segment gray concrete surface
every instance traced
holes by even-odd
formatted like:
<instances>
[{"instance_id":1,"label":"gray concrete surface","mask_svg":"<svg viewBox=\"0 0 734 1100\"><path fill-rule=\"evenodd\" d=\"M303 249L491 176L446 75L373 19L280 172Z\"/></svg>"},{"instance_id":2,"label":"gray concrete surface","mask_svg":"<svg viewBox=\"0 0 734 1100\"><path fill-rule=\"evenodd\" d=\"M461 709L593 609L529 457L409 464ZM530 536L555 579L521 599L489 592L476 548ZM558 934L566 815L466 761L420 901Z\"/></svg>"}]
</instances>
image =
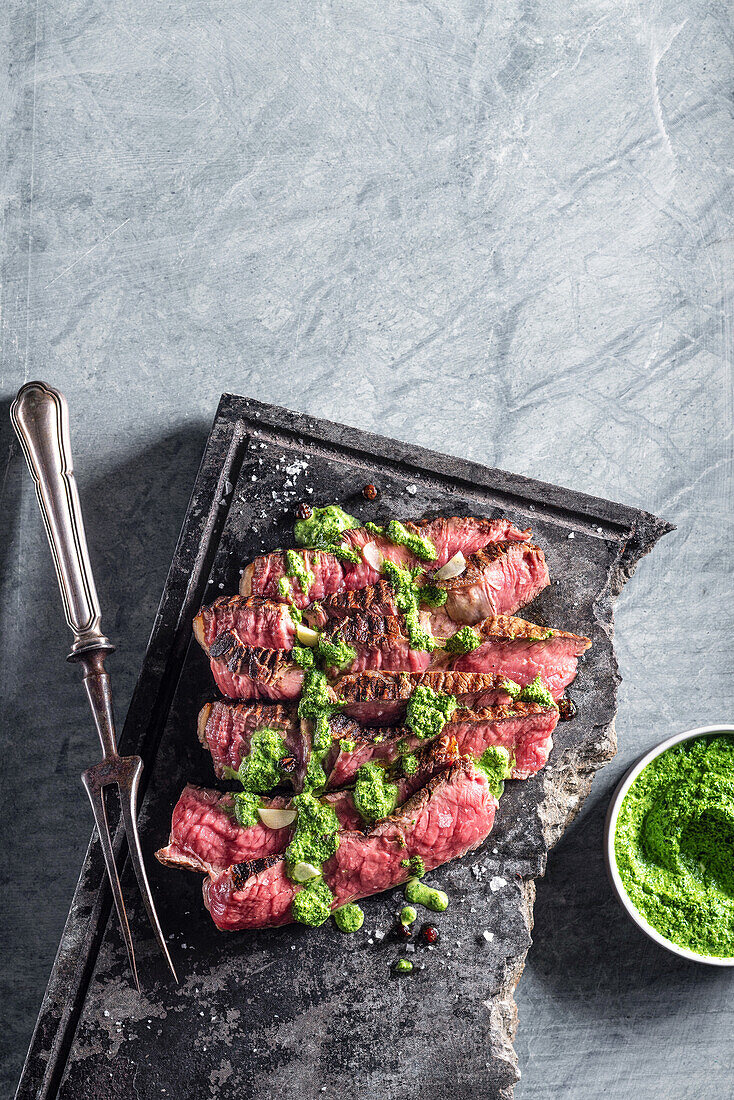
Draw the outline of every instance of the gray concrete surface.
<instances>
[{"instance_id":1,"label":"gray concrete surface","mask_svg":"<svg viewBox=\"0 0 734 1100\"><path fill-rule=\"evenodd\" d=\"M535 940L519 990L520 1100L539 1097L724 1098L731 1096L733 995L731 974L676 962L642 940L622 919L603 877L599 830L615 778L640 751L674 730L732 717L732 229L731 10L725 3L499 2L353 4L234 0L8 1L0 17L4 177L2 396L8 400L24 379L39 376L64 388L72 408L76 460L108 631L120 645L113 670L119 712L125 711L210 418L224 388L647 508L678 524L621 595L616 618L622 675L618 758L600 775L585 810L559 846L537 895ZM3 1046L2 1091L9 1094L19 1071L91 825L77 775L95 749L80 687L63 660L67 639L35 502L8 430L6 401L2 407L1 633Z\"/></svg>"}]
</instances>

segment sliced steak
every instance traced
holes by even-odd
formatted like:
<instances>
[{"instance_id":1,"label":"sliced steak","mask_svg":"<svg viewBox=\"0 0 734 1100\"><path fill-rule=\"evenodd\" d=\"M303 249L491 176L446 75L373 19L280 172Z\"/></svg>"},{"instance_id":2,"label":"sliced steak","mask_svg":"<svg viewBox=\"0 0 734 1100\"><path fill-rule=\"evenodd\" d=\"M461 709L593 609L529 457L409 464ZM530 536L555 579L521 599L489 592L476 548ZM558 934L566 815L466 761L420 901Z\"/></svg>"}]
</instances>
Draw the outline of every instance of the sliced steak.
<instances>
[{"instance_id":1,"label":"sliced steak","mask_svg":"<svg viewBox=\"0 0 734 1100\"><path fill-rule=\"evenodd\" d=\"M285 578L289 586L291 600L299 608L338 592L360 589L379 580L381 574L364 559L357 564L339 561L334 555L319 551L300 550L302 561L315 577L306 593L296 579L287 575L284 552L279 551L257 558L244 569L239 592L245 596L259 596L274 600L284 600L279 588L280 578ZM529 537L530 531L520 531L507 519L488 520L471 517L440 518L415 524L406 521L405 528L428 539L436 546L437 558L429 564L435 569L444 564L460 550L468 556L491 543L501 541L526 541ZM373 535L363 527L343 532L342 547L360 552L367 543L374 543L384 558L402 565L422 564L406 547L393 544L386 538Z\"/></svg>"},{"instance_id":2,"label":"sliced steak","mask_svg":"<svg viewBox=\"0 0 734 1100\"><path fill-rule=\"evenodd\" d=\"M511 697L502 686L504 677L489 673L479 673L437 669L418 673L369 671L356 675L350 672L336 680L333 685L336 700L345 703L344 713L365 725L391 725L403 719L409 698L417 686L424 685L441 694L450 694L455 696L460 707L478 709L511 702Z\"/></svg>"},{"instance_id":3,"label":"sliced steak","mask_svg":"<svg viewBox=\"0 0 734 1100\"><path fill-rule=\"evenodd\" d=\"M242 826L235 820L232 794L187 785L173 810L169 844L155 853L158 860L165 865L215 875L234 864L254 860L285 851L293 831L293 825L277 829L269 828L260 821L250 826ZM458 759L455 741L445 738L435 746L427 746L419 756L419 766L414 775L396 780L399 807L435 775L456 763ZM341 831L364 830L364 823L354 804L352 791L337 791L324 796L323 801L335 810ZM272 798L262 797L262 808L286 808L291 802L290 795Z\"/></svg>"},{"instance_id":4,"label":"sliced steak","mask_svg":"<svg viewBox=\"0 0 734 1100\"><path fill-rule=\"evenodd\" d=\"M543 551L532 543L496 542L472 555L464 572L451 580L438 583L448 594L443 610L448 617L456 623L474 624L490 616L508 615L529 603L551 582Z\"/></svg>"},{"instance_id":5,"label":"sliced steak","mask_svg":"<svg viewBox=\"0 0 734 1100\"><path fill-rule=\"evenodd\" d=\"M471 653L452 659L449 666L455 670L477 673L492 673L509 678L524 687L540 674L555 699L559 699L565 689L575 678L577 670L577 659L592 645L589 638L558 630L539 627L522 619L509 616L500 616L487 619L474 627L482 638L482 644Z\"/></svg>"},{"instance_id":6,"label":"sliced steak","mask_svg":"<svg viewBox=\"0 0 734 1100\"><path fill-rule=\"evenodd\" d=\"M480 710L457 710L443 729L443 735L456 738L459 754L477 756L490 746L504 746L516 760L511 777L524 780L545 765L552 748L552 737L559 715L557 707L537 704L515 703L510 705L485 708ZM333 722L334 743L324 762L329 788L334 789L350 784L362 764L373 761L388 765L394 763L402 753L415 751L425 744L406 727L386 728L351 727L348 733L335 734ZM349 743L354 742L354 748L349 750L341 746L344 739ZM340 720L346 723L351 720L345 717Z\"/></svg>"},{"instance_id":7,"label":"sliced steak","mask_svg":"<svg viewBox=\"0 0 734 1100\"><path fill-rule=\"evenodd\" d=\"M204 705L198 717L198 736L203 746L211 753L215 774L221 779L225 765L237 770L243 758L249 754L252 734L257 730L267 728L279 731L285 742L288 756L292 758L292 781L297 788L303 776L308 749L308 742L301 730L300 722L294 712L278 705L263 705L258 703L234 704L218 701Z\"/></svg>"},{"instance_id":8,"label":"sliced steak","mask_svg":"<svg viewBox=\"0 0 734 1100\"><path fill-rule=\"evenodd\" d=\"M399 616L373 614L365 616L356 616L341 622L330 632L326 632L327 638L336 642L343 641L354 649L358 655L347 671L357 674L365 670L374 670L419 672L427 668L431 661L431 655L428 651L411 649L403 618ZM421 612L421 627L428 630L430 621L427 613ZM329 669L329 674L338 675L339 669Z\"/></svg>"},{"instance_id":9,"label":"sliced steak","mask_svg":"<svg viewBox=\"0 0 734 1100\"><path fill-rule=\"evenodd\" d=\"M243 827L235 820L232 794L187 785L173 810L169 844L155 853L158 860L165 865L214 874L233 864L283 852L289 841L293 826L276 829L269 828L260 822L250 827ZM274 808L285 808L291 799L283 796L263 800L263 805Z\"/></svg>"},{"instance_id":10,"label":"sliced steak","mask_svg":"<svg viewBox=\"0 0 734 1100\"><path fill-rule=\"evenodd\" d=\"M239 596L221 597L209 606L202 608L194 620L194 636L207 654L219 635L232 631L245 646L290 650L295 643L295 623L291 616L288 604L263 599L259 597L243 598Z\"/></svg>"},{"instance_id":11,"label":"sliced steak","mask_svg":"<svg viewBox=\"0 0 734 1100\"><path fill-rule=\"evenodd\" d=\"M409 800L399 812L379 823L366 834L357 831L342 833L336 854L324 865L324 878L335 896L334 907L398 886L410 877L410 868L405 864L414 856L420 857L429 871L476 848L488 836L493 824L498 802L490 792L486 775L469 762L463 762L436 777ZM204 883L204 900L217 928L232 931L282 925L291 922L291 904L299 887L288 879L284 860L271 857L265 860L236 865Z\"/></svg>"},{"instance_id":12,"label":"sliced steak","mask_svg":"<svg viewBox=\"0 0 734 1100\"><path fill-rule=\"evenodd\" d=\"M289 651L245 646L233 631L221 633L209 649L211 670L218 688L227 698L238 699L288 700L297 698L302 690L303 680L303 670L291 659Z\"/></svg>"}]
</instances>

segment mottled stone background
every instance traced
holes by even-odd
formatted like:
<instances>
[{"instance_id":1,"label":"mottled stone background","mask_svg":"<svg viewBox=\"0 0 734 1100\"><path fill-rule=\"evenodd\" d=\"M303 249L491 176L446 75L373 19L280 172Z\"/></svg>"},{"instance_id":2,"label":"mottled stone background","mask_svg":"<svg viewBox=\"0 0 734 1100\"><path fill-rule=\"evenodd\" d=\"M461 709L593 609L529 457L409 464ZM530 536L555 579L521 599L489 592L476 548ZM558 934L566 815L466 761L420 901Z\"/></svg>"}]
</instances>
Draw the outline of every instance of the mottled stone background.
<instances>
[{"instance_id":1,"label":"mottled stone background","mask_svg":"<svg viewBox=\"0 0 734 1100\"><path fill-rule=\"evenodd\" d=\"M732 19L726 2L461 2L262 0L7 0L0 15L0 130L4 158L1 581L2 810L3 1094L13 1091L91 826L78 774L97 752L76 672L63 663L67 636L35 501L7 426L7 402L23 380L39 376L66 391L72 410L76 463L108 631L120 645L113 668L119 712L127 705L206 433L221 390L231 390L649 509L678 524L625 589L617 607L617 649L622 669L618 758L599 776L584 811L556 851L537 894L535 943L518 991L521 1080L516 1097L729 1098L731 1090L734 995L730 973L677 961L644 940L622 917L604 878L600 842L607 797L620 772L642 750L677 729L732 718L732 586Z\"/></svg>"}]
</instances>

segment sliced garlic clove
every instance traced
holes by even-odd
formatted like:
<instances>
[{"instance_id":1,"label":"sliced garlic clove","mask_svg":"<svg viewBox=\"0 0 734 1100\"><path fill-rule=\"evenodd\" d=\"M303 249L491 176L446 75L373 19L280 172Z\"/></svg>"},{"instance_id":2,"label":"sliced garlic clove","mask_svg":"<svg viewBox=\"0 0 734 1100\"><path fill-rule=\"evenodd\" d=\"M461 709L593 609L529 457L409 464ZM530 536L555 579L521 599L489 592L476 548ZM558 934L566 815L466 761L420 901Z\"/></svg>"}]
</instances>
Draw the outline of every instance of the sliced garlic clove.
<instances>
[{"instance_id":1,"label":"sliced garlic clove","mask_svg":"<svg viewBox=\"0 0 734 1100\"><path fill-rule=\"evenodd\" d=\"M433 575L432 580L437 581L442 581L451 579L462 574L466 568L466 559L460 550L442 567Z\"/></svg>"},{"instance_id":2,"label":"sliced garlic clove","mask_svg":"<svg viewBox=\"0 0 734 1100\"><path fill-rule=\"evenodd\" d=\"M301 883L309 881L315 878L321 877L321 872L319 868L309 863L301 861L296 864L292 871L292 877L294 881Z\"/></svg>"},{"instance_id":3,"label":"sliced garlic clove","mask_svg":"<svg viewBox=\"0 0 734 1100\"><path fill-rule=\"evenodd\" d=\"M258 814L263 824L270 829L278 829L286 827L290 825L295 821L297 814L296 809L286 809L262 807L258 809Z\"/></svg>"},{"instance_id":4,"label":"sliced garlic clove","mask_svg":"<svg viewBox=\"0 0 734 1100\"><path fill-rule=\"evenodd\" d=\"M319 638L319 633L302 623L297 623L295 629L296 638L303 646L313 647L317 645Z\"/></svg>"},{"instance_id":5,"label":"sliced garlic clove","mask_svg":"<svg viewBox=\"0 0 734 1100\"><path fill-rule=\"evenodd\" d=\"M382 571L384 559L382 554L379 548L375 542L371 541L366 544L362 549L362 555L365 562L378 572Z\"/></svg>"}]
</instances>

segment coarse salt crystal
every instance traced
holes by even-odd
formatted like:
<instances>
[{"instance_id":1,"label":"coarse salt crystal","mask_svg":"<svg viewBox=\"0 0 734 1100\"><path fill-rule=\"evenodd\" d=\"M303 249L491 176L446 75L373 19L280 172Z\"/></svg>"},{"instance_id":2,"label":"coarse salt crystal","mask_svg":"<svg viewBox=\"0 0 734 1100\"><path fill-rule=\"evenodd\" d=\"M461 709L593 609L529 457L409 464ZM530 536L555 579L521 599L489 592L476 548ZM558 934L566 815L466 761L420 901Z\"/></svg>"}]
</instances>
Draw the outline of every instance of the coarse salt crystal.
<instances>
[{"instance_id":1,"label":"coarse salt crystal","mask_svg":"<svg viewBox=\"0 0 734 1100\"><path fill-rule=\"evenodd\" d=\"M573 539L575 538L575 534L574 532L570 532L568 535L568 540Z\"/></svg>"},{"instance_id":2,"label":"coarse salt crystal","mask_svg":"<svg viewBox=\"0 0 734 1100\"><path fill-rule=\"evenodd\" d=\"M484 930L482 934L484 939L488 942L492 942L494 938L494 933L488 930Z\"/></svg>"},{"instance_id":3,"label":"coarse salt crystal","mask_svg":"<svg viewBox=\"0 0 734 1100\"><path fill-rule=\"evenodd\" d=\"M500 889L504 886L507 885L507 881L503 878L499 876L493 876L489 883L489 887L491 892L495 892Z\"/></svg>"},{"instance_id":4,"label":"coarse salt crystal","mask_svg":"<svg viewBox=\"0 0 734 1100\"><path fill-rule=\"evenodd\" d=\"M411 484L406 487L406 492L411 495L415 495L417 492L417 487L415 484Z\"/></svg>"}]
</instances>

